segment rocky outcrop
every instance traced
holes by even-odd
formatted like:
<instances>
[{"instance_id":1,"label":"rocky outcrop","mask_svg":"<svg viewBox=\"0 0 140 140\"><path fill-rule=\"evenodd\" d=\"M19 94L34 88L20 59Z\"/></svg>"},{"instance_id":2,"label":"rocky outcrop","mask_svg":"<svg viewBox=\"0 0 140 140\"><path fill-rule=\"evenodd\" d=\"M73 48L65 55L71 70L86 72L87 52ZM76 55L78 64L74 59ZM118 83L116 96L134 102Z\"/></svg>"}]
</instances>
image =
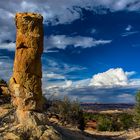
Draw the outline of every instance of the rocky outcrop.
<instances>
[{"instance_id":1,"label":"rocky outcrop","mask_svg":"<svg viewBox=\"0 0 140 140\"><path fill-rule=\"evenodd\" d=\"M32 128L27 126L28 127L23 127L19 125L20 126L13 127L11 131L11 132L6 133L3 135L3 139L1 140L30 140L28 139L33 140L61 140L61 137L59 133L51 127L47 126L33 127ZM42 133L42 128L44 131L44 127L45 129L44 133Z\"/></svg>"},{"instance_id":2,"label":"rocky outcrop","mask_svg":"<svg viewBox=\"0 0 140 140\"><path fill-rule=\"evenodd\" d=\"M8 87L7 84L0 84L0 105L8 103L10 103L11 98L10 97L10 92Z\"/></svg>"},{"instance_id":3,"label":"rocky outcrop","mask_svg":"<svg viewBox=\"0 0 140 140\"><path fill-rule=\"evenodd\" d=\"M14 62L13 75L10 80L10 85L12 100L13 105L17 107L17 109L30 111L33 110L40 111L42 108L42 92L41 85L42 87L41 80L42 76L41 59L41 55L43 51L43 23L42 25L43 18L40 14L28 13L17 13L15 19L16 27L17 31L16 38L16 49L15 58Z\"/></svg>"},{"instance_id":4,"label":"rocky outcrop","mask_svg":"<svg viewBox=\"0 0 140 140\"><path fill-rule=\"evenodd\" d=\"M47 117L45 113L44 113L42 109L43 105L42 90L42 85L41 81L42 75L41 56L43 52L43 18L40 14L30 13L17 13L15 19L17 32L16 37L16 48L14 64L13 73L9 83L10 92L11 92L12 103L16 108L16 124L11 129L10 127L10 132L6 133L3 134L4 139L20 139L24 137L24 139L34 139L43 140L47 139L56 140L61 140L61 136L54 129L47 125Z\"/></svg>"},{"instance_id":5,"label":"rocky outcrop","mask_svg":"<svg viewBox=\"0 0 140 140\"><path fill-rule=\"evenodd\" d=\"M9 86L10 88L12 100L12 104L16 107L16 113L19 123L25 125L40 125L42 122L42 117L39 116L44 116L45 119L45 117L43 113L37 113L42 111L42 85L41 80L42 76L41 57L41 55L43 51L43 18L40 14L30 13L17 13L15 19L16 27L17 31L16 38L16 48L14 64L13 73L12 77L11 77Z\"/></svg>"},{"instance_id":6,"label":"rocky outcrop","mask_svg":"<svg viewBox=\"0 0 140 140\"><path fill-rule=\"evenodd\" d=\"M0 84L0 95L9 96L10 96L10 92L8 88L7 84Z\"/></svg>"},{"instance_id":7,"label":"rocky outcrop","mask_svg":"<svg viewBox=\"0 0 140 140\"><path fill-rule=\"evenodd\" d=\"M26 125L18 124L17 123L15 120L15 112L13 108L11 108L4 106L0 106L0 140L29 140L27 139L36 140L49 140L47 139L56 140L61 140L61 135L52 127L47 125L43 125L45 124L45 122L44 118L42 118L42 113L40 113L40 119L42 119L42 120L42 124L38 125L34 125L30 124ZM35 113L34 115L30 114L30 119L33 119L33 121L37 122L36 118L34 117ZM28 115L29 111L26 115ZM25 121L24 119L21 121ZM34 113L33 111L32 113ZM31 111L30 112L31 114ZM43 121L44 120L44 123Z\"/></svg>"}]
</instances>

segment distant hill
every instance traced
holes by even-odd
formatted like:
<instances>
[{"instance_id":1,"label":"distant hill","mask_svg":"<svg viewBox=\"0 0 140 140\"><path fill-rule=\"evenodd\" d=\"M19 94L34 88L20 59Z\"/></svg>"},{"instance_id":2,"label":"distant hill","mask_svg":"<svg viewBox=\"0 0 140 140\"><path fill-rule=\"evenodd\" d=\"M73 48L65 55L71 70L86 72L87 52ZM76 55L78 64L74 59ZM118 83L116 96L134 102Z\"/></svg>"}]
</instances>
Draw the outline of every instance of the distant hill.
<instances>
[{"instance_id":1,"label":"distant hill","mask_svg":"<svg viewBox=\"0 0 140 140\"><path fill-rule=\"evenodd\" d=\"M129 109L133 109L135 104L133 103L81 103L81 107L85 110L92 110L97 111L112 110L118 110Z\"/></svg>"}]
</instances>

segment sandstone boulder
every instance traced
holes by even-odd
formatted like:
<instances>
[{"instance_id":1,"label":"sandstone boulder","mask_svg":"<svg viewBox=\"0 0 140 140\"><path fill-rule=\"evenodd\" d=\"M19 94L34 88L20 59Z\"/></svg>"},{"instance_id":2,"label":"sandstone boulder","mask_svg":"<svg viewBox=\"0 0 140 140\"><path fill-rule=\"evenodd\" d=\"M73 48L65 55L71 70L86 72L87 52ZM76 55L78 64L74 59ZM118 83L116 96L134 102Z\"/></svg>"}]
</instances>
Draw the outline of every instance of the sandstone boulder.
<instances>
[{"instance_id":1,"label":"sandstone boulder","mask_svg":"<svg viewBox=\"0 0 140 140\"><path fill-rule=\"evenodd\" d=\"M13 133L9 132L8 134L7 132L3 138L3 140L21 140L20 137Z\"/></svg>"},{"instance_id":2,"label":"sandstone boulder","mask_svg":"<svg viewBox=\"0 0 140 140\"><path fill-rule=\"evenodd\" d=\"M10 94L9 90L7 86L2 86L4 85L1 86L0 84L0 90L1 94L5 96L9 96Z\"/></svg>"}]
</instances>

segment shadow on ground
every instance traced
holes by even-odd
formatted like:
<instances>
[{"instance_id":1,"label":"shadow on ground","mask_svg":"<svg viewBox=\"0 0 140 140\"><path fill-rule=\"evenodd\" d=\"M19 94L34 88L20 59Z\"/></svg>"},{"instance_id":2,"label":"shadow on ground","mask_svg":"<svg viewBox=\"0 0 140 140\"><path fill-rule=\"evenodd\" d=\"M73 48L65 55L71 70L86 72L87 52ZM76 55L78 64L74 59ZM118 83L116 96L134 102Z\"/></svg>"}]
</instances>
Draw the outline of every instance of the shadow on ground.
<instances>
[{"instance_id":1,"label":"shadow on ground","mask_svg":"<svg viewBox=\"0 0 140 140\"><path fill-rule=\"evenodd\" d=\"M52 124L51 124L62 136L63 140L127 140L123 138L119 138L119 134L118 136L108 136L96 135L94 134L92 135L88 133L76 130L71 130L64 127Z\"/></svg>"}]
</instances>

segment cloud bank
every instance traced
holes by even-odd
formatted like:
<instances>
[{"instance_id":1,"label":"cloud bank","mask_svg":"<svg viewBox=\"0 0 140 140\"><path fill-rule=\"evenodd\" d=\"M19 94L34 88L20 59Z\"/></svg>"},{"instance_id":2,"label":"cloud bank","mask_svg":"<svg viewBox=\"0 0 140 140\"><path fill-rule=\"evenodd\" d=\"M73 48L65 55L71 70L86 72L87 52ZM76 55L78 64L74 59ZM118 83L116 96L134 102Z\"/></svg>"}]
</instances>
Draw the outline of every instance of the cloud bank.
<instances>
[{"instance_id":1,"label":"cloud bank","mask_svg":"<svg viewBox=\"0 0 140 140\"><path fill-rule=\"evenodd\" d=\"M133 94L139 89L140 85L140 79L134 79L130 77L137 73L134 71L126 72L121 68L113 68L101 73L96 74L91 78L80 80L75 81L71 80L68 80L65 76L65 80L54 84L49 86L45 88L44 92L46 91L48 96L51 95L53 95L59 98L60 96L63 97L63 95L66 95L73 99L80 99L80 101L95 102L134 102L135 100L134 96ZM56 92L57 94L57 95L55 94Z\"/></svg>"},{"instance_id":2,"label":"cloud bank","mask_svg":"<svg viewBox=\"0 0 140 140\"><path fill-rule=\"evenodd\" d=\"M113 12L120 11L125 11L136 12L140 11L140 1L138 0L108 0L74 0L70 1L62 0L42 0L41 2L37 0L29 0L31 1L23 0L13 0L11 1L7 0L3 0L5 1L0 1L0 12L2 16L0 16L0 43L1 43L6 40L9 40L13 42L15 41L15 32L14 17L16 12L37 12L42 14L44 18L44 24L50 25L67 24L71 23L76 20L81 19L82 19L83 15L83 10L91 11L92 12L96 14L105 14L109 11ZM80 45L81 47L81 43L83 43L83 47L91 47L91 45L95 46L99 44L104 44L109 43L109 40L95 40L91 38L77 37L73 38L73 42L70 37L68 38L65 36L53 36L48 39L50 40L55 40L55 42L58 38L59 40L64 39L63 43L59 42L55 46L63 48L65 47L64 45L65 43L69 45L74 44L75 48L76 47ZM78 41L74 41L77 39L83 39L83 41L82 42ZM128 30L127 31L131 29L130 25L126 29ZM129 34L131 33L127 34L122 35L124 36L131 35ZM51 46L55 45L55 44L52 43ZM6 49L10 49L7 46ZM0 49L2 48L0 45ZM130 34L134 34L134 31L133 33Z\"/></svg>"}]
</instances>

